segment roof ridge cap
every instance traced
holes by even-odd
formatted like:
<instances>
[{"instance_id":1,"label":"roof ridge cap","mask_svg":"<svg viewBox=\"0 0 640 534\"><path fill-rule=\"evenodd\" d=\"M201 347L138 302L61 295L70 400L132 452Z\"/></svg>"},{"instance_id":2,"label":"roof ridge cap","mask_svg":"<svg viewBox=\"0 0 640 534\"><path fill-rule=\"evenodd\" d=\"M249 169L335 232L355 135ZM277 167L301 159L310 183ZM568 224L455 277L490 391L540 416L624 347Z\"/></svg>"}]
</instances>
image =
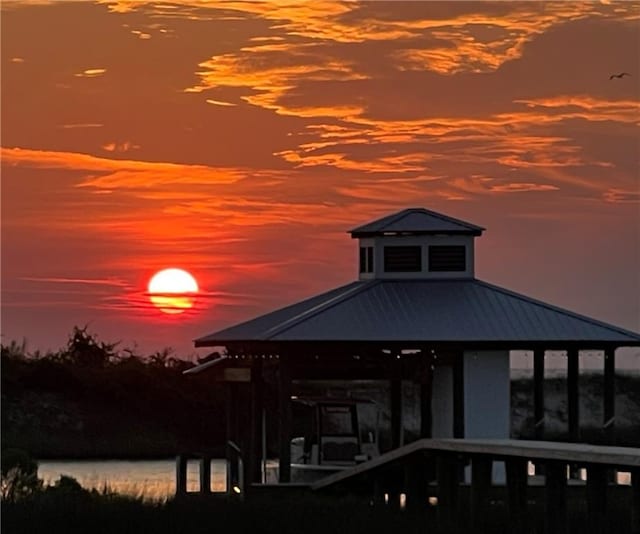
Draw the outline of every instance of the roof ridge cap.
<instances>
[{"instance_id":1,"label":"roof ridge cap","mask_svg":"<svg viewBox=\"0 0 640 534\"><path fill-rule=\"evenodd\" d=\"M548 309L592 324L601 327L616 331L621 334L635 338L640 341L640 334L584 315L560 307L555 305L544 302L496 285L490 283L476 278L472 280L479 284L513 297Z\"/></svg>"},{"instance_id":2,"label":"roof ridge cap","mask_svg":"<svg viewBox=\"0 0 640 534\"><path fill-rule=\"evenodd\" d=\"M361 285L357 285L347 290L343 293L319 304L266 330L264 334L266 340L272 339L275 336L279 335L306 320L317 315L317 314L352 298L356 295L366 290L379 284L380 280L372 280L366 281Z\"/></svg>"}]
</instances>

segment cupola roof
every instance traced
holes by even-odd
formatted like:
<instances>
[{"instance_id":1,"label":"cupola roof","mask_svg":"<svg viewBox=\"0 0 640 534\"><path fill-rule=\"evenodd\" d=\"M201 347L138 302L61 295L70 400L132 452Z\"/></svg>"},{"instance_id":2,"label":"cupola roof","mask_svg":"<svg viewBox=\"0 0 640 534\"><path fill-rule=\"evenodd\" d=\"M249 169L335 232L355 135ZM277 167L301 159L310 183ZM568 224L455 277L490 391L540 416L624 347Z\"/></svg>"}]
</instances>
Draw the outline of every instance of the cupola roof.
<instances>
[{"instance_id":1,"label":"cupola roof","mask_svg":"<svg viewBox=\"0 0 640 534\"><path fill-rule=\"evenodd\" d=\"M349 231L353 238L368 237L379 235L400 234L409 235L442 234L458 234L480 236L485 229L479 226L442 214L422 208L409 208L362 225Z\"/></svg>"}]
</instances>

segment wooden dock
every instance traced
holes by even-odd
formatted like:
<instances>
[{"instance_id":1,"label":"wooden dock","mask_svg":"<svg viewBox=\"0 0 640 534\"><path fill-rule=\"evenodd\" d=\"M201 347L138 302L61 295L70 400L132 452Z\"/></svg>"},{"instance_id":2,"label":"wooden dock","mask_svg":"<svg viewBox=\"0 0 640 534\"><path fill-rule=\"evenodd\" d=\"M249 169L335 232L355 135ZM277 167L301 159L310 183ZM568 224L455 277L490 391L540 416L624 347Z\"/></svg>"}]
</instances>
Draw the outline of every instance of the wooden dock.
<instances>
[{"instance_id":1,"label":"wooden dock","mask_svg":"<svg viewBox=\"0 0 640 534\"><path fill-rule=\"evenodd\" d=\"M241 452L233 442L228 443L234 461L228 461L226 493L210 492L210 454L179 456L176 463L177 496L236 497L242 499L281 498L314 494L325 497L347 495L361 499L372 505L415 514L417 519L444 531L480 533L492 532L500 520L500 532L562 534L577 531L571 520L578 514L586 528L579 530L588 534L606 534L615 522L615 534L640 534L640 448L598 446L587 444L537 441L483 439L421 439L340 472L329 475L314 484L259 484L243 485L243 465ZM200 460L200 492L187 492L186 470L188 458ZM615 476L617 472L628 473L627 484L617 484ZM582 469L586 472L586 480L574 476ZM535 476L529 472L530 463L535 465Z\"/></svg>"},{"instance_id":2,"label":"wooden dock","mask_svg":"<svg viewBox=\"0 0 640 534\"><path fill-rule=\"evenodd\" d=\"M361 495L375 505L403 507L408 511L418 511L435 506L435 522L440 527L460 527L460 521L467 521L470 532L486 532L486 521L498 507L507 508L508 525L504 525L511 532L527 532L532 506L544 511L544 533L561 534L568 532L568 494L586 503L588 533L604 534L609 524L609 502L622 500L626 503L622 508L629 511L628 523L632 534L640 534L640 449L632 448L595 446L586 444L512 440L448 439L423 439L391 451L375 459L327 477L314 484L311 489L320 492L337 492ZM622 486L610 482L615 471L630 472L631 486ZM576 468L586 469L586 481L568 479L568 473ZM529 476L528 463L533 462L544 475Z\"/></svg>"}]
</instances>

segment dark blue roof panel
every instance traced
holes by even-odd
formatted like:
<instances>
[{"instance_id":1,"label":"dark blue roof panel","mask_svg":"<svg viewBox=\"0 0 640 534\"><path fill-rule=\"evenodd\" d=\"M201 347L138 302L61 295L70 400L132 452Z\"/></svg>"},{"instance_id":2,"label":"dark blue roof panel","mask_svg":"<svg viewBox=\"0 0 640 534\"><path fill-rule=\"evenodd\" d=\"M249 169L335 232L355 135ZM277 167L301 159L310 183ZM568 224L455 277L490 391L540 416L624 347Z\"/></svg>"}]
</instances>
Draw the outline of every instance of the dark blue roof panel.
<instances>
[{"instance_id":1,"label":"dark blue roof panel","mask_svg":"<svg viewBox=\"0 0 640 534\"><path fill-rule=\"evenodd\" d=\"M640 334L632 332L585 317L475 279L453 280L376 280L355 282L196 340L196 346L214 346L236 341L380 341L455 342L600 342L639 345Z\"/></svg>"}]
</instances>

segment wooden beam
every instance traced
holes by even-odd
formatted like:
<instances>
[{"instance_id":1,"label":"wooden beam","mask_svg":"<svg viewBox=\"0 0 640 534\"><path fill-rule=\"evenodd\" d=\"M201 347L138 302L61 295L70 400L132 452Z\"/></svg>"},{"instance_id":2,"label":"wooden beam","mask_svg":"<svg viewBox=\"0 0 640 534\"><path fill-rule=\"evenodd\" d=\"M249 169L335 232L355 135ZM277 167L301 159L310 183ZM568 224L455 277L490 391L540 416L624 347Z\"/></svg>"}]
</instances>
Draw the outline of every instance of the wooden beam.
<instances>
[{"instance_id":1,"label":"wooden beam","mask_svg":"<svg viewBox=\"0 0 640 534\"><path fill-rule=\"evenodd\" d=\"M464 407L464 369L463 352L459 352L456 357L453 363L453 438L465 438Z\"/></svg>"},{"instance_id":2,"label":"wooden beam","mask_svg":"<svg viewBox=\"0 0 640 534\"><path fill-rule=\"evenodd\" d=\"M580 438L579 407L579 351L576 349L569 349L567 352L567 394L568 420L569 442L578 442Z\"/></svg>"},{"instance_id":3,"label":"wooden beam","mask_svg":"<svg viewBox=\"0 0 640 534\"><path fill-rule=\"evenodd\" d=\"M603 429L607 445L615 445L615 348L607 348L604 352L604 374L603 395L604 406Z\"/></svg>"},{"instance_id":4,"label":"wooden beam","mask_svg":"<svg viewBox=\"0 0 640 534\"><path fill-rule=\"evenodd\" d=\"M291 387L290 366L289 359L287 354L281 354L278 376L279 446L279 483L287 483L291 481L291 460L290 445L292 421L291 408Z\"/></svg>"},{"instance_id":5,"label":"wooden beam","mask_svg":"<svg viewBox=\"0 0 640 534\"><path fill-rule=\"evenodd\" d=\"M544 383L545 349L536 349L534 352L534 371L533 375L534 383L534 432L535 438L540 440L544 439L545 406L544 405Z\"/></svg>"}]
</instances>

